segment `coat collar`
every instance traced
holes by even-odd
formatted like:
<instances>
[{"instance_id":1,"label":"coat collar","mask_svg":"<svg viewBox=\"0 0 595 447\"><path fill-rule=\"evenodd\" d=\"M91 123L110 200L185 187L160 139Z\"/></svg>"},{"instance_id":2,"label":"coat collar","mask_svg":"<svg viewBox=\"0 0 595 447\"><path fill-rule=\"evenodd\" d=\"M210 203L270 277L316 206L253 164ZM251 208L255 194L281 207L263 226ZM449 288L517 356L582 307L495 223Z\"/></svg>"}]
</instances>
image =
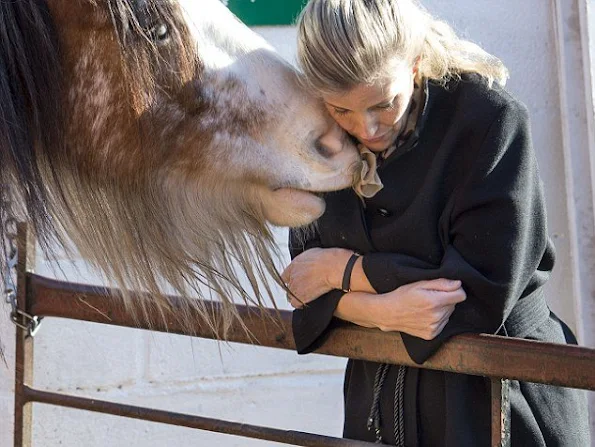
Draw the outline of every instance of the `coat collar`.
<instances>
[{"instance_id":1,"label":"coat collar","mask_svg":"<svg viewBox=\"0 0 595 447\"><path fill-rule=\"evenodd\" d=\"M423 82L423 87L425 94L423 108L417 122L413 133L405 143L399 146L384 160L383 160L378 169L380 173L385 167L402 155L408 152L417 146L421 133L423 129L430 109L429 104L430 99L434 85L430 83L426 78Z\"/></svg>"}]
</instances>

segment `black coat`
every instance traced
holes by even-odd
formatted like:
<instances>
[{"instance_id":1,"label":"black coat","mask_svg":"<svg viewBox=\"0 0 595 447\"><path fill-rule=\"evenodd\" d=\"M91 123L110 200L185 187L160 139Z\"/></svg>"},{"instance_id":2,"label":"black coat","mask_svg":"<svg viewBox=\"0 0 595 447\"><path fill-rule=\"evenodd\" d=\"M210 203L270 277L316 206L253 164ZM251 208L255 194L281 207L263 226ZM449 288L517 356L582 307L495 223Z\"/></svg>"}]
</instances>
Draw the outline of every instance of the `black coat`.
<instances>
[{"instance_id":1,"label":"black coat","mask_svg":"<svg viewBox=\"0 0 595 447\"><path fill-rule=\"evenodd\" d=\"M426 103L415 135L380 165L379 173L385 188L363 205L351 189L328 194L326 212L318 221L317 233L304 242L294 230L290 234L290 250L293 257L310 247L343 247L364 253L363 269L377 293L386 293L411 282L442 277L462 280L468 299L457 306L442 334L429 342L407 334L401 334L408 353L420 365L449 337L466 332L499 334L559 343L577 343L569 328L550 311L541 291L554 265L554 250L547 233L544 197L530 135L527 109L499 87L488 88L478 76L464 76L462 81L448 83L447 88L429 83ZM405 380L405 437L407 446L490 446L490 382L484 378L408 367ZM511 385L512 446L561 446L584 447L589 445L586 397L583 391L513 381ZM365 427L372 400L376 363L350 360L346 371L344 437L374 441L374 434ZM336 289L315 300L308 307L294 312L293 327L298 353L312 352L323 342L342 292ZM392 409L397 367L390 368L381 396L382 431L384 442L394 443Z\"/></svg>"}]
</instances>

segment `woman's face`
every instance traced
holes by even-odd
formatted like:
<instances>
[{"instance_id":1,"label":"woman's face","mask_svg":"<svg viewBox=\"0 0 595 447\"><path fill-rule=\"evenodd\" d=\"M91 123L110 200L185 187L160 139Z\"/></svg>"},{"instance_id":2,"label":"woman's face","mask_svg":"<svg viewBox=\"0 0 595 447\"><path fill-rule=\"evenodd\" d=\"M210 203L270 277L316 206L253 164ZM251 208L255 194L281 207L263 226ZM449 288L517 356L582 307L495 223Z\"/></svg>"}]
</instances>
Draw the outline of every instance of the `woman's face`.
<instances>
[{"instance_id":1,"label":"woman's face","mask_svg":"<svg viewBox=\"0 0 595 447\"><path fill-rule=\"evenodd\" d=\"M371 85L361 84L346 92L323 95L323 99L328 110L339 125L372 151L377 152L383 151L392 145L398 136L413 92L414 84L414 77L417 71L417 64L413 66L403 62L398 62L391 68L391 77L385 77Z\"/></svg>"}]
</instances>

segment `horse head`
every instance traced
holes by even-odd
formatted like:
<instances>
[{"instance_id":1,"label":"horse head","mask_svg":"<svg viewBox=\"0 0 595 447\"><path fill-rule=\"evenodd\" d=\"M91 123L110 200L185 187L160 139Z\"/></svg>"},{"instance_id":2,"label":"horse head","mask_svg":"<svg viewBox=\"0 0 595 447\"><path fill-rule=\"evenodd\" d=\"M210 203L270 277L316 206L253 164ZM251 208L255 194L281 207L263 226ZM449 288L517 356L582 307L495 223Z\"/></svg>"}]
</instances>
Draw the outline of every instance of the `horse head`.
<instances>
[{"instance_id":1,"label":"horse head","mask_svg":"<svg viewBox=\"0 0 595 447\"><path fill-rule=\"evenodd\" d=\"M278 278L274 264L276 249L269 225L302 226L314 221L325 209L320 193L350 187L359 162L355 146L324 112L321 102L302 87L297 72L264 41L238 20L217 0L22 0L0 3L0 99L0 180L12 186L21 215L32 223L46 249L54 239L72 241L79 253L115 283L127 299L129 289L147 290L153 298L146 305L168 306L162 280L183 297L205 283L227 304L234 293L260 305L269 273ZM237 277L237 266L252 284L248 292Z\"/></svg>"}]
</instances>

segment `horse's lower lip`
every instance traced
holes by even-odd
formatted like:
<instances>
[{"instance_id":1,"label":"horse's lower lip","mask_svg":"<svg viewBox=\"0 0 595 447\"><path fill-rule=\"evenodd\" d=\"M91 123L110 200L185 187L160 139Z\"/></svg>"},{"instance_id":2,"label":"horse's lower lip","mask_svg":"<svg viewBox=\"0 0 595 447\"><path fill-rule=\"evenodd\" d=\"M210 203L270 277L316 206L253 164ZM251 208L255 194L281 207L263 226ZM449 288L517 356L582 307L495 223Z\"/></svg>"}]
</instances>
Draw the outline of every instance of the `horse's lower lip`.
<instances>
[{"instance_id":1,"label":"horse's lower lip","mask_svg":"<svg viewBox=\"0 0 595 447\"><path fill-rule=\"evenodd\" d=\"M309 224L318 218L324 213L325 207L325 200L313 193L301 189L297 189L289 187L283 187L275 190L269 189L269 193L262 194L261 199L266 219L274 225L290 227L297 227Z\"/></svg>"},{"instance_id":2,"label":"horse's lower lip","mask_svg":"<svg viewBox=\"0 0 595 447\"><path fill-rule=\"evenodd\" d=\"M290 192L309 194L317 196L320 196L322 193L301 188L288 186L277 187L271 190L275 193L283 191Z\"/></svg>"},{"instance_id":3,"label":"horse's lower lip","mask_svg":"<svg viewBox=\"0 0 595 447\"><path fill-rule=\"evenodd\" d=\"M316 202L320 207L320 203L325 203L321 193L290 187L283 187L273 191L273 195L278 199L283 200L297 207L310 206Z\"/></svg>"}]
</instances>

